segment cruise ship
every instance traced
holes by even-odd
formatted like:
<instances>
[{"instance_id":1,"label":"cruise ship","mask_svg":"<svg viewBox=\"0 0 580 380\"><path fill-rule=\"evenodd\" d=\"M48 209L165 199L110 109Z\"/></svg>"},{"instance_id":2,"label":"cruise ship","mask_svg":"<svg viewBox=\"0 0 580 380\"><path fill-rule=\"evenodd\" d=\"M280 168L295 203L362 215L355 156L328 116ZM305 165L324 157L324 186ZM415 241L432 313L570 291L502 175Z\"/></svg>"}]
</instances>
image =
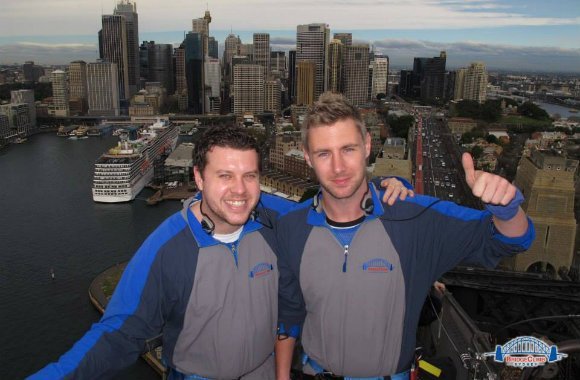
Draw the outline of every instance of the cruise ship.
<instances>
[{"instance_id":1,"label":"cruise ship","mask_svg":"<svg viewBox=\"0 0 580 380\"><path fill-rule=\"evenodd\" d=\"M175 149L178 136L179 129L167 121L158 119L154 124L143 129L136 140L131 140L125 135L120 136L118 145L108 150L96 161L94 175L92 192L94 202L114 203L131 201L153 178L155 161L163 154L168 154Z\"/></svg>"}]
</instances>

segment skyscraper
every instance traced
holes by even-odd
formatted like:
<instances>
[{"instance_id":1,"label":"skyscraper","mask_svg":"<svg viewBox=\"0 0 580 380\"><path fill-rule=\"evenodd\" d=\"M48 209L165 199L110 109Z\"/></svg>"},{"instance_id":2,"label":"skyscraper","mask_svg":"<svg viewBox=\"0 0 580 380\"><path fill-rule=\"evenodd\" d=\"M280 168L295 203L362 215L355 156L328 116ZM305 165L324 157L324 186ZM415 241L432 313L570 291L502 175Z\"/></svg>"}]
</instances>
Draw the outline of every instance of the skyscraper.
<instances>
[{"instance_id":1,"label":"skyscraper","mask_svg":"<svg viewBox=\"0 0 580 380\"><path fill-rule=\"evenodd\" d=\"M68 72L69 76L70 109L70 114L85 114L88 108L87 98L88 100L87 81L87 64L83 61L74 61L69 64L69 68Z\"/></svg>"},{"instance_id":2,"label":"skyscraper","mask_svg":"<svg viewBox=\"0 0 580 380\"><path fill-rule=\"evenodd\" d=\"M226 82L231 82L231 72L232 74L231 65L231 60L233 56L240 54L241 41L239 37L233 34L229 34L225 40L225 46L223 56L223 61L224 75Z\"/></svg>"},{"instance_id":3,"label":"skyscraper","mask_svg":"<svg viewBox=\"0 0 580 380\"><path fill-rule=\"evenodd\" d=\"M353 45L352 44L352 33L334 33L334 35L333 39L339 40L345 46Z\"/></svg>"},{"instance_id":4,"label":"skyscraper","mask_svg":"<svg viewBox=\"0 0 580 380\"><path fill-rule=\"evenodd\" d=\"M128 100L130 96L129 83L128 48L126 21L124 15L102 15L102 54L101 58L105 61L116 64L118 76L118 83L119 99L123 100Z\"/></svg>"},{"instance_id":5,"label":"skyscraper","mask_svg":"<svg viewBox=\"0 0 580 380\"><path fill-rule=\"evenodd\" d=\"M218 42L215 38L215 37L210 36L208 42L208 53L209 57L217 59L219 58L218 55L219 47Z\"/></svg>"},{"instance_id":6,"label":"skyscraper","mask_svg":"<svg viewBox=\"0 0 580 380\"><path fill-rule=\"evenodd\" d=\"M389 61L388 57L380 57L376 56L374 60L371 64L372 66L372 82L371 99L375 100L377 95L382 93L386 95L387 91Z\"/></svg>"},{"instance_id":7,"label":"skyscraper","mask_svg":"<svg viewBox=\"0 0 580 380\"><path fill-rule=\"evenodd\" d=\"M256 64L236 64L233 69L234 75L233 87L234 107L234 111L235 115L240 116L247 112L254 114L264 112L265 84L264 67Z\"/></svg>"},{"instance_id":8,"label":"skyscraper","mask_svg":"<svg viewBox=\"0 0 580 380\"><path fill-rule=\"evenodd\" d=\"M139 90L140 77L139 56L139 41L138 20L138 16L136 7L136 3L133 3L129 0L120 0L117 5L114 11L114 15L120 15L125 18L126 32L127 64L128 75L129 97L134 94Z\"/></svg>"},{"instance_id":9,"label":"skyscraper","mask_svg":"<svg viewBox=\"0 0 580 380\"><path fill-rule=\"evenodd\" d=\"M254 63L263 66L266 78L270 77L269 76L270 70L270 35L267 33L253 33L253 46L254 52L253 57Z\"/></svg>"},{"instance_id":10,"label":"skyscraper","mask_svg":"<svg viewBox=\"0 0 580 380\"><path fill-rule=\"evenodd\" d=\"M315 68L314 93L314 99L318 98L320 94L326 90L327 50L329 41L329 28L327 24L307 24L307 25L297 25L296 54L296 63L307 61L313 62Z\"/></svg>"},{"instance_id":11,"label":"skyscraper","mask_svg":"<svg viewBox=\"0 0 580 380\"><path fill-rule=\"evenodd\" d=\"M290 50L288 56L289 56L288 63L288 96L290 103L294 103L296 95L296 50Z\"/></svg>"},{"instance_id":12,"label":"skyscraper","mask_svg":"<svg viewBox=\"0 0 580 380\"><path fill-rule=\"evenodd\" d=\"M465 80L463 92L463 99L473 100L482 103L486 101L486 89L488 79L485 64L481 62L476 62L470 64L465 73Z\"/></svg>"},{"instance_id":13,"label":"skyscraper","mask_svg":"<svg viewBox=\"0 0 580 380\"><path fill-rule=\"evenodd\" d=\"M67 79L67 75L64 71L60 70L56 70L51 73L52 91L52 103L49 107L49 114L53 116L60 117L69 117L69 96Z\"/></svg>"},{"instance_id":14,"label":"skyscraper","mask_svg":"<svg viewBox=\"0 0 580 380\"><path fill-rule=\"evenodd\" d=\"M344 46L340 39L334 39L329 43L328 54L328 79L327 81L328 85L327 90L337 93L342 93L342 82L343 78L342 75L343 65L342 67L343 59L343 54Z\"/></svg>"},{"instance_id":15,"label":"skyscraper","mask_svg":"<svg viewBox=\"0 0 580 380\"><path fill-rule=\"evenodd\" d=\"M187 85L188 107L189 112L196 114L203 114L205 108L204 103L205 94L204 55L203 47L204 39L203 34L191 32L187 34L183 44L185 51L185 70Z\"/></svg>"},{"instance_id":16,"label":"skyscraper","mask_svg":"<svg viewBox=\"0 0 580 380\"><path fill-rule=\"evenodd\" d=\"M467 69L463 68L462 68L455 70L454 79L454 90L453 99L456 100L460 100L464 98L465 80Z\"/></svg>"},{"instance_id":17,"label":"skyscraper","mask_svg":"<svg viewBox=\"0 0 580 380\"><path fill-rule=\"evenodd\" d=\"M166 90L168 94L172 94L175 92L172 57L173 47L171 44L157 44L153 41L144 41L140 47L141 74L145 81L146 82L160 82Z\"/></svg>"},{"instance_id":18,"label":"skyscraper","mask_svg":"<svg viewBox=\"0 0 580 380\"><path fill-rule=\"evenodd\" d=\"M265 111L269 111L278 114L281 108L281 89L282 85L279 79L274 80L269 80L265 82L265 103L264 107Z\"/></svg>"},{"instance_id":19,"label":"skyscraper","mask_svg":"<svg viewBox=\"0 0 580 380\"><path fill-rule=\"evenodd\" d=\"M211 108L211 104L215 104L219 103L220 95L221 76L220 67L220 63L219 59L210 57L204 62L206 96L205 103L205 113L213 112Z\"/></svg>"},{"instance_id":20,"label":"skyscraper","mask_svg":"<svg viewBox=\"0 0 580 380\"><path fill-rule=\"evenodd\" d=\"M272 76L276 78L285 79L287 78L287 68L286 55L284 51L272 51L270 55L271 57L270 67Z\"/></svg>"},{"instance_id":21,"label":"skyscraper","mask_svg":"<svg viewBox=\"0 0 580 380\"><path fill-rule=\"evenodd\" d=\"M353 104L358 106L365 104L368 100L368 88L369 78L368 74L369 60L369 44L358 44L356 45L347 45L344 50L343 69L343 93Z\"/></svg>"},{"instance_id":22,"label":"skyscraper","mask_svg":"<svg viewBox=\"0 0 580 380\"><path fill-rule=\"evenodd\" d=\"M296 90L296 105L311 105L315 100L315 83L316 67L314 62L310 61L301 61L297 63L296 73L297 71Z\"/></svg>"},{"instance_id":23,"label":"skyscraper","mask_svg":"<svg viewBox=\"0 0 580 380\"><path fill-rule=\"evenodd\" d=\"M120 103L118 85L118 81L117 64L109 62L96 62L87 64L87 85L88 95L89 115L102 116L118 116L120 113Z\"/></svg>"},{"instance_id":24,"label":"skyscraper","mask_svg":"<svg viewBox=\"0 0 580 380\"><path fill-rule=\"evenodd\" d=\"M445 66L446 66L446 52L442 51L439 57L427 58L425 59L423 67L420 89L422 99L427 102L443 102L447 97L446 89L447 87L447 74Z\"/></svg>"}]
</instances>

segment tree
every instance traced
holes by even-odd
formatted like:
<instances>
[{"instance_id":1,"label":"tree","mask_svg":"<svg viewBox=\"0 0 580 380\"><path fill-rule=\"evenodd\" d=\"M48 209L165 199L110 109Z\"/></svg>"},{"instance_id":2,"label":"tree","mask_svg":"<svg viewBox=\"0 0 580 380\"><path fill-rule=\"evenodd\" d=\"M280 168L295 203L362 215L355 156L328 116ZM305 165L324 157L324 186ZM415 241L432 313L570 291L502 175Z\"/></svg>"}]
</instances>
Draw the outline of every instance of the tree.
<instances>
[{"instance_id":1,"label":"tree","mask_svg":"<svg viewBox=\"0 0 580 380\"><path fill-rule=\"evenodd\" d=\"M489 143L498 144L498 140L496 136L492 134L488 134L486 137L486 141Z\"/></svg>"},{"instance_id":2,"label":"tree","mask_svg":"<svg viewBox=\"0 0 580 380\"><path fill-rule=\"evenodd\" d=\"M477 145L476 145L472 147L471 151L471 155L472 155L474 160L476 160L480 158L482 156L483 152L483 148Z\"/></svg>"},{"instance_id":3,"label":"tree","mask_svg":"<svg viewBox=\"0 0 580 380\"><path fill-rule=\"evenodd\" d=\"M548 113L544 110L532 102L525 102L518 108L518 112L522 115L528 117L538 120L549 120L550 118Z\"/></svg>"}]
</instances>

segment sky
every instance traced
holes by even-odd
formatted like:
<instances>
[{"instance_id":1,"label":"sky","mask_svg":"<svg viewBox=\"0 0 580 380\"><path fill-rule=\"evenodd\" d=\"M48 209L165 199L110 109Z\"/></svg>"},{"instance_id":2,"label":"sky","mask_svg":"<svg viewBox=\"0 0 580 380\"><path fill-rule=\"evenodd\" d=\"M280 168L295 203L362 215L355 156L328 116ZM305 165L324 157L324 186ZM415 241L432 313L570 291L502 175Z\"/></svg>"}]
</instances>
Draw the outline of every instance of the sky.
<instances>
[{"instance_id":1,"label":"sky","mask_svg":"<svg viewBox=\"0 0 580 380\"><path fill-rule=\"evenodd\" d=\"M253 32L270 32L272 50L288 50L295 46L296 24L327 23L332 32L352 32L355 42L371 43L377 52L388 54L394 67L410 67L414 57L437 56L441 50L447 51L448 68L463 67L474 61L483 61L491 69L542 71L580 72L580 0L574 0L299 0L208 0L204 3L187 0L136 0L139 19L140 40L153 40L159 43L180 43L184 33L191 29L191 19L201 17L208 8L211 13L210 35L216 36L221 45L230 31L241 36L243 42L251 43ZM0 63L6 64L31 60L41 64L65 64L76 59L83 59L89 62L97 59L97 33L101 26L101 14L112 14L117 0L3 0L0 15Z\"/></svg>"}]
</instances>

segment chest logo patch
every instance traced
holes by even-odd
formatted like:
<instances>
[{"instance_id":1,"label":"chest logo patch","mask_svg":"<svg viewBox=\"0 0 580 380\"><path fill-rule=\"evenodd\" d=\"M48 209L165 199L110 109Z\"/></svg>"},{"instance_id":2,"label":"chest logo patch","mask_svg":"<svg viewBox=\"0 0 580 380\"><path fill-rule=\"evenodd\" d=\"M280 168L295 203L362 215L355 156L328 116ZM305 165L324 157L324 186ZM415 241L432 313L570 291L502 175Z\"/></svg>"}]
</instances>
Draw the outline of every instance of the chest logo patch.
<instances>
[{"instance_id":1,"label":"chest logo patch","mask_svg":"<svg viewBox=\"0 0 580 380\"><path fill-rule=\"evenodd\" d=\"M262 262L255 265L249 273L249 277L252 278L257 278L262 277L270 273L273 269L273 265L269 263Z\"/></svg>"},{"instance_id":2,"label":"chest logo patch","mask_svg":"<svg viewBox=\"0 0 580 380\"><path fill-rule=\"evenodd\" d=\"M387 273L393 270L393 265L384 258L374 258L362 264L362 270L369 273Z\"/></svg>"}]
</instances>

